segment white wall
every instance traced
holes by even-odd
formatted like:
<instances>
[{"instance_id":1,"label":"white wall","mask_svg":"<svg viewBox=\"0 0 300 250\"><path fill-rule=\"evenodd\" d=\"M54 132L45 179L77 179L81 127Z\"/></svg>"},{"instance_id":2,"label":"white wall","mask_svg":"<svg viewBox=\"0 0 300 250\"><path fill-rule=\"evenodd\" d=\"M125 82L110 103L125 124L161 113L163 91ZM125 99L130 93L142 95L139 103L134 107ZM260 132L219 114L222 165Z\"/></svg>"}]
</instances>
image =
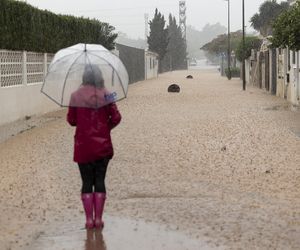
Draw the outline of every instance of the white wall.
<instances>
[{"instance_id":1,"label":"white wall","mask_svg":"<svg viewBox=\"0 0 300 250\"><path fill-rule=\"evenodd\" d=\"M147 79L156 78L158 75L158 55L155 53L148 51L146 51L145 54L145 78Z\"/></svg>"},{"instance_id":2,"label":"white wall","mask_svg":"<svg viewBox=\"0 0 300 250\"><path fill-rule=\"evenodd\" d=\"M1 105L0 114L0 125L14 121L25 117L26 116L30 116L38 114L41 114L56 110L60 108L59 106L48 99L45 95L40 92L41 86L43 84L36 84L32 85L24 85L2 88L0 88L0 101Z\"/></svg>"},{"instance_id":3,"label":"white wall","mask_svg":"<svg viewBox=\"0 0 300 250\"><path fill-rule=\"evenodd\" d=\"M44 95L40 92L44 76L46 75L48 66L53 58L53 54L49 54L21 51L0 50L0 125L24 118L26 116L30 116L45 113L59 109L60 107L51 101Z\"/></svg>"},{"instance_id":4,"label":"white wall","mask_svg":"<svg viewBox=\"0 0 300 250\"><path fill-rule=\"evenodd\" d=\"M293 62L293 53L294 52L290 51L290 65L291 65L290 69L288 73L290 74L290 81L288 85L287 100L291 102L293 104L298 105L300 104L299 99L300 96L299 91L300 87L299 78L300 71L299 73L299 56L300 52L299 51L294 54L295 57Z\"/></svg>"}]
</instances>

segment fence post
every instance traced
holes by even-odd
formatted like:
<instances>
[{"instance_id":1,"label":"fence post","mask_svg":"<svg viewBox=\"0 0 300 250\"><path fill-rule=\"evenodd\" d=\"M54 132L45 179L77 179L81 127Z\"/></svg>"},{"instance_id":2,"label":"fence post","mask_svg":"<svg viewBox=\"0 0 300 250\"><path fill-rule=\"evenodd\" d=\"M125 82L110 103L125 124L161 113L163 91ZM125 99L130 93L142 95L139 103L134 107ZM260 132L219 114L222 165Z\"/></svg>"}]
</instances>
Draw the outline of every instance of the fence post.
<instances>
[{"instance_id":1,"label":"fence post","mask_svg":"<svg viewBox=\"0 0 300 250\"><path fill-rule=\"evenodd\" d=\"M299 56L300 58L300 50L296 52L296 76L297 92L297 99L299 105L300 103L300 79L299 74L300 76L300 61Z\"/></svg>"},{"instance_id":2,"label":"fence post","mask_svg":"<svg viewBox=\"0 0 300 250\"><path fill-rule=\"evenodd\" d=\"M147 60L148 60L147 56L147 52L145 49L145 56L144 60L145 68L145 79L143 80L147 80Z\"/></svg>"},{"instance_id":3,"label":"fence post","mask_svg":"<svg viewBox=\"0 0 300 250\"><path fill-rule=\"evenodd\" d=\"M2 87L2 80L1 80L1 65L2 65L2 56L0 52L0 88ZM1 51L0 51L1 52Z\"/></svg>"},{"instance_id":4,"label":"fence post","mask_svg":"<svg viewBox=\"0 0 300 250\"><path fill-rule=\"evenodd\" d=\"M23 51L22 64L22 83L23 85L27 85L27 52L25 51Z\"/></svg>"},{"instance_id":5,"label":"fence post","mask_svg":"<svg viewBox=\"0 0 300 250\"><path fill-rule=\"evenodd\" d=\"M48 71L47 58L47 53L44 53L44 64L43 62L44 65L43 67L44 71L43 69L44 73L43 71L44 75L44 79L45 77L46 76Z\"/></svg>"}]
</instances>

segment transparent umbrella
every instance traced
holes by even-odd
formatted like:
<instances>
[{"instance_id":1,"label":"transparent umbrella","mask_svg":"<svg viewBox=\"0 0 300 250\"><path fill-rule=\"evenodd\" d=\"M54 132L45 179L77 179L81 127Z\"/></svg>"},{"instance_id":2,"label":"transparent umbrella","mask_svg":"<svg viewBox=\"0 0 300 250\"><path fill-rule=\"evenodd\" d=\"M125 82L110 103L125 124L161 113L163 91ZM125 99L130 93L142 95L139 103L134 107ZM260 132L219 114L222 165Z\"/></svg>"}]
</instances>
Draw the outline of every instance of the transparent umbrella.
<instances>
[{"instance_id":1,"label":"transparent umbrella","mask_svg":"<svg viewBox=\"0 0 300 250\"><path fill-rule=\"evenodd\" d=\"M67 107L69 106L76 107L99 108L113 102L119 101L127 96L128 84L128 75L126 69L120 59L102 46L94 44L78 44L61 50L56 53L50 65L41 90L45 95L62 107Z\"/></svg>"}]
</instances>

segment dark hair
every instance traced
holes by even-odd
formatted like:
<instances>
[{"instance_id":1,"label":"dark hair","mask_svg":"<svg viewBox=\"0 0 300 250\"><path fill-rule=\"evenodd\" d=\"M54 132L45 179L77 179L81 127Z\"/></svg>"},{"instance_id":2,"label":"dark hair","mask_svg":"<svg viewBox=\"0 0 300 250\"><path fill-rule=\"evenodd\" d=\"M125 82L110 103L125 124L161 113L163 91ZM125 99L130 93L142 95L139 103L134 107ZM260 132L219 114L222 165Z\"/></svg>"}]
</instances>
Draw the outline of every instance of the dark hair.
<instances>
[{"instance_id":1,"label":"dark hair","mask_svg":"<svg viewBox=\"0 0 300 250\"><path fill-rule=\"evenodd\" d=\"M82 81L83 85L92 85L99 88L103 88L104 86L104 81L102 73L100 69L97 65L91 64L89 64L85 66L84 72L82 77Z\"/></svg>"}]
</instances>

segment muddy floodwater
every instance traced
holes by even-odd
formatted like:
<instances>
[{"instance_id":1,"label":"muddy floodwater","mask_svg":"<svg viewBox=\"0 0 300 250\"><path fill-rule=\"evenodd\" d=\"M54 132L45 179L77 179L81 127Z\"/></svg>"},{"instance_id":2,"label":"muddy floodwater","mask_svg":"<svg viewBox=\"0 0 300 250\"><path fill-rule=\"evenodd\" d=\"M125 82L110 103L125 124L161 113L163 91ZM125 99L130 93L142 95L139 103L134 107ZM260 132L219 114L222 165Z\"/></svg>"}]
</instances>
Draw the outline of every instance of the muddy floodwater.
<instances>
[{"instance_id":1,"label":"muddy floodwater","mask_svg":"<svg viewBox=\"0 0 300 250\"><path fill-rule=\"evenodd\" d=\"M184 249L271 249L298 250L300 245L300 114L299 108L292 107L284 100L259 89L248 86L246 91L242 91L241 79L234 78L230 81L221 77L216 69L203 70L195 69L187 71L178 71L162 74L157 78L130 85L127 98L117 104L123 117L121 124L112 131L112 138L115 154L109 165L106 178L107 200L105 207L105 227L102 233L83 230L84 214L80 197L81 182L78 167L72 160L74 129L66 123L66 113L64 109L40 116L34 116L0 127L0 250L85 249L142 249L161 249L165 250ZM180 93L167 93L169 84L179 84ZM192 75L194 79L186 79L186 75Z\"/></svg>"}]
</instances>

